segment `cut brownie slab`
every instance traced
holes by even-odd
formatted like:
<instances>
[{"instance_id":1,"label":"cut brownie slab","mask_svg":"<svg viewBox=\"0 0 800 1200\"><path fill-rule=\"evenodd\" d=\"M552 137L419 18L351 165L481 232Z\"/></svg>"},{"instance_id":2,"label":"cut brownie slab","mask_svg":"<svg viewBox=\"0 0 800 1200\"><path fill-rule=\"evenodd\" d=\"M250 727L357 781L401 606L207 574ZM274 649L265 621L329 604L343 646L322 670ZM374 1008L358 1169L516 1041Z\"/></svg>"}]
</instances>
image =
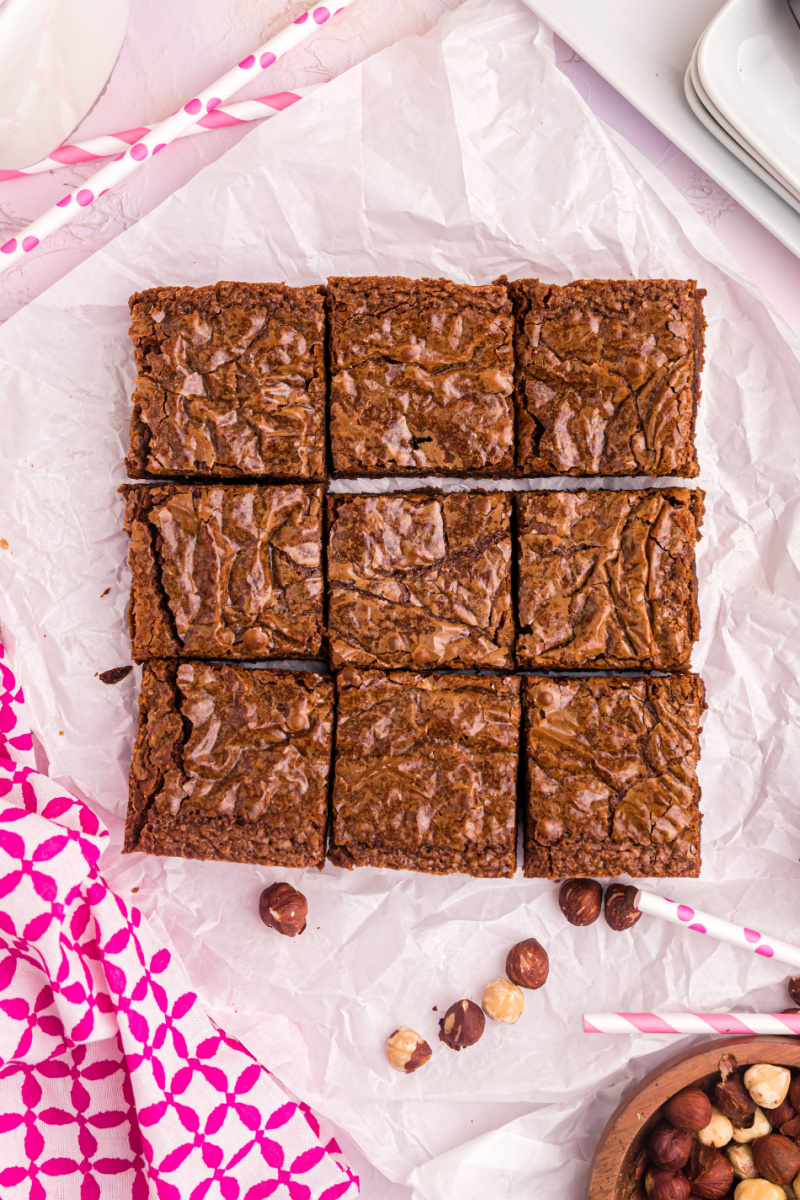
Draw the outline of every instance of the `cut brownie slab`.
<instances>
[{"instance_id":1,"label":"cut brownie slab","mask_svg":"<svg viewBox=\"0 0 800 1200\"><path fill-rule=\"evenodd\" d=\"M137 372L128 474L134 477L268 478L323 480L325 473L324 289L317 287L292 288L280 283L220 283L210 287L157 287L131 297L130 303Z\"/></svg>"},{"instance_id":2,"label":"cut brownie slab","mask_svg":"<svg viewBox=\"0 0 800 1200\"><path fill-rule=\"evenodd\" d=\"M561 878L575 876L697 876L700 871L700 790L696 775L699 747L700 720L705 707L702 679L688 675L660 677L525 678L523 693L525 764L526 770L525 875L532 877Z\"/></svg>"},{"instance_id":3,"label":"cut brownie slab","mask_svg":"<svg viewBox=\"0 0 800 1200\"><path fill-rule=\"evenodd\" d=\"M467 492L446 494L432 490L373 495L343 494L328 496L328 536L329 637L332 665L428 668L437 666L503 668L513 667L514 626L511 597L511 496L506 493Z\"/></svg>"},{"instance_id":4,"label":"cut brownie slab","mask_svg":"<svg viewBox=\"0 0 800 1200\"><path fill-rule=\"evenodd\" d=\"M523 279L509 285L516 316L515 342L517 362L517 465L525 474L661 476L695 477L698 471L694 441L695 416L699 399L705 323L702 310L703 291L691 280L581 280L565 286L547 285L536 279Z\"/></svg>"},{"instance_id":5,"label":"cut brownie slab","mask_svg":"<svg viewBox=\"0 0 800 1200\"><path fill-rule=\"evenodd\" d=\"M518 666L563 670L602 668L680 671L688 669L699 627L693 554L703 516L704 492L697 490L668 488L633 491L540 491L517 494L519 633L516 650Z\"/></svg>"},{"instance_id":6,"label":"cut brownie slab","mask_svg":"<svg viewBox=\"0 0 800 1200\"><path fill-rule=\"evenodd\" d=\"M503 285L467 286L439 279L375 278L331 278L328 289L331 331L331 442L334 471L345 475L508 474L513 468L513 315L506 289Z\"/></svg>"},{"instance_id":7,"label":"cut brownie slab","mask_svg":"<svg viewBox=\"0 0 800 1200\"><path fill-rule=\"evenodd\" d=\"M131 766L125 850L164 855L299 867L319 865L323 862L333 719L333 680L309 671L261 670L228 664L156 660L144 665L139 705L139 727Z\"/></svg>"},{"instance_id":8,"label":"cut brownie slab","mask_svg":"<svg viewBox=\"0 0 800 1200\"><path fill-rule=\"evenodd\" d=\"M321 561L322 539L322 487L313 485L253 486L230 485L140 484L124 486L132 588L129 617L133 656L137 662L156 657L225 658L247 660L319 657L322 644L323 584Z\"/></svg>"},{"instance_id":9,"label":"cut brownie slab","mask_svg":"<svg viewBox=\"0 0 800 1200\"><path fill-rule=\"evenodd\" d=\"M377 866L445 874L456 872L489 877L511 877L515 872L516 798L520 712L518 677L483 675L424 675L401 672L358 671L347 667L337 678L338 709L332 835L328 858L341 867Z\"/></svg>"}]
</instances>

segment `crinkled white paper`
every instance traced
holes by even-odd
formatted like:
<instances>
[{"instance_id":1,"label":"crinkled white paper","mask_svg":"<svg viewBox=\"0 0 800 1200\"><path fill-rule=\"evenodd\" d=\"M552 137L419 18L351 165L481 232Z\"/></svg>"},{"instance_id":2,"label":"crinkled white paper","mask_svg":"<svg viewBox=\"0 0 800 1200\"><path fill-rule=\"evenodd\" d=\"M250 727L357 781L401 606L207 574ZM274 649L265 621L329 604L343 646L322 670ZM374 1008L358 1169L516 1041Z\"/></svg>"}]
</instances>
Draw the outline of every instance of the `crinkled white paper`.
<instances>
[{"instance_id":1,"label":"crinkled white paper","mask_svg":"<svg viewBox=\"0 0 800 1200\"><path fill-rule=\"evenodd\" d=\"M710 693L701 767L705 813L702 880L665 884L666 893L789 939L800 939L799 656L800 577L800 374L797 343L729 268L718 245L676 195L659 184L666 202L608 137L555 66L550 36L517 0L468 0L425 36L398 43L248 136L222 159L6 324L1 333L0 539L0 617L11 638L32 713L54 772L111 813L119 846L138 674L111 688L94 673L131 661L124 619L128 582L117 485L122 482L133 372L126 301L132 290L160 283L201 284L221 279L317 281L329 274L436 274L470 282L534 274L556 282L587 276L695 276L707 290L708 350L698 441L709 508L698 560L703 628L695 659ZM105 871L177 948L205 1003L294 1089L344 1127L383 1173L413 1186L417 1200L502 1200L513 1197L580 1200L597 1135L625 1088L684 1044L678 1039L583 1035L582 1010L785 1008L783 967L645 917L630 934L614 934L602 922L582 931L564 923L551 882L445 879L373 870L292 872L108 854ZM438 1011L462 995L479 999L485 982L502 973L507 947L524 936L537 936L551 952L551 977L515 1027L491 1026L478 1046L456 1055L436 1042ZM266 931L256 916L259 890L276 875L292 878L310 898L310 929L292 942ZM387 1070L383 1040L399 1024L412 1025L437 1046L431 1064L408 1079Z\"/></svg>"}]
</instances>

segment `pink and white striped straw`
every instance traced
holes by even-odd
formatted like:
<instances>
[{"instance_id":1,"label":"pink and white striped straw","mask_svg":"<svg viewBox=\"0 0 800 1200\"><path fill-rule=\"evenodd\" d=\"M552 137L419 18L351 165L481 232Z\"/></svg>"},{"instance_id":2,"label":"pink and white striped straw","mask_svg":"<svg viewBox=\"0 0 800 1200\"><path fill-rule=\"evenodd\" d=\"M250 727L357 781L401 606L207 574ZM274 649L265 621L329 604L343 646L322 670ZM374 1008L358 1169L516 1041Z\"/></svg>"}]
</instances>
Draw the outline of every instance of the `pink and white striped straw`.
<instances>
[{"instance_id":1,"label":"pink and white striped straw","mask_svg":"<svg viewBox=\"0 0 800 1200\"><path fill-rule=\"evenodd\" d=\"M674 924L700 934L706 934L717 940L724 941L741 947L757 955L800 968L800 947L750 928L650 893L640 889L633 900L633 906L643 913L660 917Z\"/></svg>"},{"instance_id":2,"label":"pink and white striped straw","mask_svg":"<svg viewBox=\"0 0 800 1200\"><path fill-rule=\"evenodd\" d=\"M66 143L57 148L51 155L28 167L17 170L0 170L0 183L45 172L111 157L124 151L152 131L150 127L137 127L108 135L103 135L73 143ZM271 117L291 106L324 85L320 83L214 108L177 136L182 138Z\"/></svg>"},{"instance_id":3,"label":"pink and white striped straw","mask_svg":"<svg viewBox=\"0 0 800 1200\"><path fill-rule=\"evenodd\" d=\"M214 110L249 81L274 64L278 59L313 35L317 29L354 0L335 0L337 6L334 10L323 4L308 10L217 80L184 104L178 111L151 129L110 163L101 168L91 181L92 186L67 195L53 207L0 247L0 273L38 247L43 240L72 219L79 209L87 207L198 121L204 115Z\"/></svg>"},{"instance_id":4,"label":"pink and white striped straw","mask_svg":"<svg viewBox=\"0 0 800 1200\"><path fill-rule=\"evenodd\" d=\"M583 1030L587 1033L626 1034L636 1033L657 1034L705 1034L711 1033L734 1035L782 1035L791 1034L800 1035L800 1013L688 1013L654 1012L650 1013L586 1013L583 1017Z\"/></svg>"}]
</instances>

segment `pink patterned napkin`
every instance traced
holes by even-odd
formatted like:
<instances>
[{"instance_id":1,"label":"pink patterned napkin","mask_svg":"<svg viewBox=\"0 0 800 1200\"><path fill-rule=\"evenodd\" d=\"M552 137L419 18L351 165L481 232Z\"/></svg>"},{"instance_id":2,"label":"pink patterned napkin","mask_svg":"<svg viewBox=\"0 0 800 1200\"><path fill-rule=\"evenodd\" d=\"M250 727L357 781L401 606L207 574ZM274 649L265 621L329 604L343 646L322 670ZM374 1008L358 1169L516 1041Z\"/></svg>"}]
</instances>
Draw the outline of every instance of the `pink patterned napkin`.
<instances>
[{"instance_id":1,"label":"pink patterned napkin","mask_svg":"<svg viewBox=\"0 0 800 1200\"><path fill-rule=\"evenodd\" d=\"M228 1199L355 1200L359 1184L319 1119L205 1014L180 965L156 939L146 921L109 888L96 866L107 832L87 805L62 791L35 769L32 741L21 720L22 695L0 646L0 1196L5 1200L148 1200L199 1200L203 1197Z\"/></svg>"}]
</instances>

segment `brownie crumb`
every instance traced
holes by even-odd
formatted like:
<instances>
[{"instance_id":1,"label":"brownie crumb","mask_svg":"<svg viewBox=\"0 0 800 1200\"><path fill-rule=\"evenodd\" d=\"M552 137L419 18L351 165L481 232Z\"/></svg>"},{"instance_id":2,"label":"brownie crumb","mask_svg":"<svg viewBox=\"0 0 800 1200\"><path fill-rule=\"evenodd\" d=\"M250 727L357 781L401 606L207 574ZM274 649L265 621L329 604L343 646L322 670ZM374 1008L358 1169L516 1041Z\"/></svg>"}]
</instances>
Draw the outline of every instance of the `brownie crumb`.
<instances>
[{"instance_id":1,"label":"brownie crumb","mask_svg":"<svg viewBox=\"0 0 800 1200\"><path fill-rule=\"evenodd\" d=\"M125 678L133 670L132 665L116 667L100 673L98 677L101 682L108 685L116 684Z\"/></svg>"},{"instance_id":2,"label":"brownie crumb","mask_svg":"<svg viewBox=\"0 0 800 1200\"><path fill-rule=\"evenodd\" d=\"M106 596L110 591L110 587L107 587L101 595L100 598L102 598Z\"/></svg>"}]
</instances>

